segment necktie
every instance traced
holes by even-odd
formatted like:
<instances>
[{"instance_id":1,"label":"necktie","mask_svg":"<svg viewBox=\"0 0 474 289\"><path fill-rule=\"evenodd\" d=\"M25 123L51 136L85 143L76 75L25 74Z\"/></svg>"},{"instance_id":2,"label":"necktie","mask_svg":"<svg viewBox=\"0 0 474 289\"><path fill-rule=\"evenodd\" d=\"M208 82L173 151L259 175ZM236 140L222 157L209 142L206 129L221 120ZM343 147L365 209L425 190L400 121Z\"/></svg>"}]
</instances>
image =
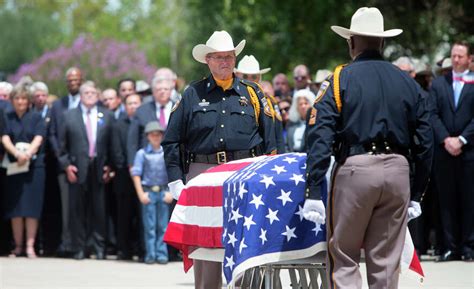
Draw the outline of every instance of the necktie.
<instances>
[{"instance_id":1,"label":"necktie","mask_svg":"<svg viewBox=\"0 0 474 289\"><path fill-rule=\"evenodd\" d=\"M166 124L165 115L164 106L161 106L160 109L160 114L159 121L160 125L164 128L166 128Z\"/></svg>"},{"instance_id":2,"label":"necktie","mask_svg":"<svg viewBox=\"0 0 474 289\"><path fill-rule=\"evenodd\" d=\"M457 107L459 100L462 88L462 84L461 79L457 78L455 78L454 81L454 101L455 107Z\"/></svg>"},{"instance_id":3,"label":"necktie","mask_svg":"<svg viewBox=\"0 0 474 289\"><path fill-rule=\"evenodd\" d=\"M92 124L90 115L92 111L88 110L86 116L86 129L89 147L88 151L88 155L91 159L92 158L94 157L95 145L93 138Z\"/></svg>"}]
</instances>

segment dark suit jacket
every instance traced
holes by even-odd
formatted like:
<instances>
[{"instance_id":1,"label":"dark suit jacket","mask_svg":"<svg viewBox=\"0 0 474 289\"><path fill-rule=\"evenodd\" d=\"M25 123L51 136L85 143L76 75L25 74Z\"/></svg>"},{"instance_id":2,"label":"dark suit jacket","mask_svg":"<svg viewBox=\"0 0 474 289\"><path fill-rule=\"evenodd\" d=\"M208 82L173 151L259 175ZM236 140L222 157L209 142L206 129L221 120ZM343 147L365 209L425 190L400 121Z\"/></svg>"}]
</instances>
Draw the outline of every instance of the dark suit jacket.
<instances>
[{"instance_id":1,"label":"dark suit jacket","mask_svg":"<svg viewBox=\"0 0 474 289\"><path fill-rule=\"evenodd\" d=\"M131 122L130 118L124 117L123 118L116 120L113 126L112 143L112 153L111 155L114 168L119 169L128 169L127 154L127 147L128 133Z\"/></svg>"},{"instance_id":2,"label":"dark suit jacket","mask_svg":"<svg viewBox=\"0 0 474 289\"><path fill-rule=\"evenodd\" d=\"M457 136L461 135L469 142L461 148L463 152L461 156L465 160L474 160L474 84L465 83L460 96L457 107L454 106L454 95L452 82L452 72L447 75L438 77L432 82L432 86L430 90L429 102L430 106L431 120L434 132L436 146L435 147L438 152L445 152L443 143L445 138L449 136Z\"/></svg>"},{"instance_id":3,"label":"dark suit jacket","mask_svg":"<svg viewBox=\"0 0 474 289\"><path fill-rule=\"evenodd\" d=\"M65 113L64 118L64 131L63 138L61 142L62 146L60 160L61 167L64 169L69 165L75 165L78 169L77 178L78 176L78 184L85 183L87 176L87 170L89 162L88 151L89 146L88 144L86 128L83 120L81 106ZM98 106L98 118L96 143L97 178L102 183L103 167L110 164L109 152L111 145L112 126L114 122L114 118L110 111Z\"/></svg>"},{"instance_id":4,"label":"dark suit jacket","mask_svg":"<svg viewBox=\"0 0 474 289\"><path fill-rule=\"evenodd\" d=\"M59 160L61 150L61 146L60 141L62 138L61 134L64 129L64 112L68 111L69 101L69 97L65 96L53 102L53 104L50 110L50 123L48 133L48 137L50 146L52 151Z\"/></svg>"},{"instance_id":5,"label":"dark suit jacket","mask_svg":"<svg viewBox=\"0 0 474 289\"><path fill-rule=\"evenodd\" d=\"M128 164L132 166L135 154L139 149L144 147L147 143L146 135L144 133L144 129L147 123L153 121L157 121L156 112L156 105L154 101L142 104L137 110L135 115L131 123L128 136L127 149L128 150L127 154Z\"/></svg>"}]
</instances>

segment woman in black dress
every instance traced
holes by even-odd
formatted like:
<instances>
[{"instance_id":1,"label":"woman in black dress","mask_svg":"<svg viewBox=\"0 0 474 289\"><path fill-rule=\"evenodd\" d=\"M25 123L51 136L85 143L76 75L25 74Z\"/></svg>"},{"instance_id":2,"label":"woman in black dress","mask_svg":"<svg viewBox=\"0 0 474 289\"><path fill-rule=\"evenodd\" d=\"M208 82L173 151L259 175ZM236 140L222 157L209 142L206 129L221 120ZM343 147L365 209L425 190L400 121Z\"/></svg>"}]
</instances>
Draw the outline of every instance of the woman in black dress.
<instances>
[{"instance_id":1,"label":"woman in black dress","mask_svg":"<svg viewBox=\"0 0 474 289\"><path fill-rule=\"evenodd\" d=\"M29 165L29 172L14 174L6 177L6 189L4 195L5 217L11 220L11 224L15 243L15 248L12 252L12 256L19 256L23 251L24 232L26 226L26 255L31 258L36 258L34 247L39 218L41 214L43 202L45 174L44 167L44 156L39 149L45 135L45 126L40 115L29 108L31 103L29 93L23 88L19 88L12 92L11 99L13 110L6 112L4 118L4 127L1 140L10 162L18 162L19 166ZM21 142L29 144L25 150L18 149Z\"/></svg>"}]
</instances>

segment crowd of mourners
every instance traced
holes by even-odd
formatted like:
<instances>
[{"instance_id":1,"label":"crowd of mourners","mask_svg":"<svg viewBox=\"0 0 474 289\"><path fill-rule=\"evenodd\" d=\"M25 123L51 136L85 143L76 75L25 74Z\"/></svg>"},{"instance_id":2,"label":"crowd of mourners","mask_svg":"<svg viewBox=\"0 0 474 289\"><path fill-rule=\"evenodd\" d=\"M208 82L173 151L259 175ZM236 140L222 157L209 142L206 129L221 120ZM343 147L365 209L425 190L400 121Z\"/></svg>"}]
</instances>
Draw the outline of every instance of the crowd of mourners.
<instances>
[{"instance_id":1,"label":"crowd of mourners","mask_svg":"<svg viewBox=\"0 0 474 289\"><path fill-rule=\"evenodd\" d=\"M163 234L176 201L171 196L167 187L153 185L158 179L160 184L167 184L166 166L160 144L175 106L179 105L182 91L186 89L184 80L169 68L159 68L150 83L129 78L120 79L115 87L99 87L77 67L71 67L64 72L68 95L56 96L41 79L24 78L18 83L0 82L0 129L1 135L0 158L2 165L0 169L1 199L0 214L4 219L0 226L0 252L4 255L35 258L39 255L81 259L91 256L97 259L139 260L149 264L180 260L180 253L163 243ZM423 215L409 224L418 254L439 255L442 261L456 260L464 247L474 248L474 196L473 192L474 154L470 148L474 142L474 115L463 113L462 105L472 105L474 100L474 83L471 49L466 42L453 43L450 57L440 60L435 68L406 57L400 57L392 63L416 80L425 94L426 108L430 111L436 146L431 183L421 204ZM277 153L306 151L305 133L308 110L312 107L322 83L333 73L329 70L317 70L313 75L305 64L296 65L291 73L276 73L272 80L263 80L270 69L261 69L254 56L244 56L234 72L237 77L258 83L265 94L272 102L276 122L281 123L281 131L277 137Z\"/></svg>"}]
</instances>

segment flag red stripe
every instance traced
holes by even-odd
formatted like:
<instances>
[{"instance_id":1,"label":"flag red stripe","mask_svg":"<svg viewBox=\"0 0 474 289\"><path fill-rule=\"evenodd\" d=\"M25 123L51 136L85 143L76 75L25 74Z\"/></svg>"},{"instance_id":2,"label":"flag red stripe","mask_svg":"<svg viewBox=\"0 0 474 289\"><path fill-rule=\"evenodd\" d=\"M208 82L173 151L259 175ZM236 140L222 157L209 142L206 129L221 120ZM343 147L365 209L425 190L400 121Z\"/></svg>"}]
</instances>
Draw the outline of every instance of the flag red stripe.
<instances>
[{"instance_id":1,"label":"flag red stripe","mask_svg":"<svg viewBox=\"0 0 474 289\"><path fill-rule=\"evenodd\" d=\"M204 247L211 248L222 248L222 239L223 227L205 227L193 225L182 224L170 222L165 233L164 237L164 241L170 245L177 244L192 246ZM179 249L181 248L174 246L177 248Z\"/></svg>"},{"instance_id":2,"label":"flag red stripe","mask_svg":"<svg viewBox=\"0 0 474 289\"><path fill-rule=\"evenodd\" d=\"M223 186L205 186L201 187L193 186L182 191L179 199L178 204L185 206L218 207L223 207Z\"/></svg>"},{"instance_id":3,"label":"flag red stripe","mask_svg":"<svg viewBox=\"0 0 474 289\"><path fill-rule=\"evenodd\" d=\"M244 168L249 165L253 163L251 162L243 162L239 163L227 163L216 166L209 169L205 172L207 173L222 172L237 171Z\"/></svg>"},{"instance_id":4,"label":"flag red stripe","mask_svg":"<svg viewBox=\"0 0 474 289\"><path fill-rule=\"evenodd\" d=\"M419 260L415 250L414 250L412 259L410 264L409 269L415 272L424 277L424 273L422 269L421 264Z\"/></svg>"}]
</instances>

